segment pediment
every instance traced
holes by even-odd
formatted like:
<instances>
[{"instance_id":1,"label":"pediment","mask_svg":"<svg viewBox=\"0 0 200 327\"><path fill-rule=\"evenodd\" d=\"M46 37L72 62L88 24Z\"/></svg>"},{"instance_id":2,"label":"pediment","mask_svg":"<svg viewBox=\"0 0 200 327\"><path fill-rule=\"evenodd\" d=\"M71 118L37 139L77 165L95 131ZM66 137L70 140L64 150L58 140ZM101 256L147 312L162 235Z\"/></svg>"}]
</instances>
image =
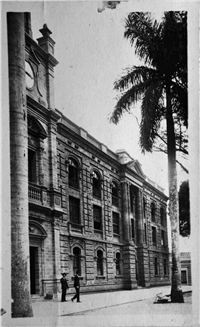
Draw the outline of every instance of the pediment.
<instances>
[{"instance_id":1,"label":"pediment","mask_svg":"<svg viewBox=\"0 0 200 327\"><path fill-rule=\"evenodd\" d=\"M29 235L32 236L36 237L45 238L47 237L47 234L43 226L37 222L35 221L29 221Z\"/></svg>"},{"instance_id":2,"label":"pediment","mask_svg":"<svg viewBox=\"0 0 200 327\"><path fill-rule=\"evenodd\" d=\"M45 139L47 136L47 134L45 130L39 121L34 117L30 115L28 115L28 130L29 134L31 134L35 136L36 138L40 138Z\"/></svg>"},{"instance_id":3,"label":"pediment","mask_svg":"<svg viewBox=\"0 0 200 327\"><path fill-rule=\"evenodd\" d=\"M140 176L144 178L145 178L145 176L142 170L141 165L138 160L132 160L131 162L127 163L127 167L128 167L135 172Z\"/></svg>"}]
</instances>

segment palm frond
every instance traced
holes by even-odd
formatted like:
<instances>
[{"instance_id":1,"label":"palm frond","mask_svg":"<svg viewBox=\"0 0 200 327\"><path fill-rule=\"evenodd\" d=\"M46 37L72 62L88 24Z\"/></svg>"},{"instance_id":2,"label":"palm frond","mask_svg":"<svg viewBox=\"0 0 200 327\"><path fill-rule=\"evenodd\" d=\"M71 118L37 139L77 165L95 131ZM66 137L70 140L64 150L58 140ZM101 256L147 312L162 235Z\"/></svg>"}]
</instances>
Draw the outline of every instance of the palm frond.
<instances>
[{"instance_id":1,"label":"palm frond","mask_svg":"<svg viewBox=\"0 0 200 327\"><path fill-rule=\"evenodd\" d=\"M139 100L140 100L142 95L144 91L144 85L140 84L140 86L134 86L130 89L122 94L120 98L118 100L111 117L110 120L112 122L116 124L117 124L122 116L125 112L130 112L131 105L135 103Z\"/></svg>"},{"instance_id":2,"label":"palm frond","mask_svg":"<svg viewBox=\"0 0 200 327\"><path fill-rule=\"evenodd\" d=\"M152 21L150 14L151 13L133 12L128 15L128 17L125 21L125 32L124 34L125 38L129 39L131 44L135 46L135 52L140 58L144 60L145 64L147 63L152 64L152 60L156 57L154 56L159 53L162 48L160 35L162 30L162 23L158 23L157 20Z\"/></svg>"},{"instance_id":3,"label":"palm frond","mask_svg":"<svg viewBox=\"0 0 200 327\"><path fill-rule=\"evenodd\" d=\"M117 90L123 91L129 88L133 85L139 85L143 83L148 83L151 81L155 81L156 79L156 70L152 68L150 68L143 66L134 66L132 67L126 68L124 71L124 75L119 78L114 84L114 89Z\"/></svg>"},{"instance_id":4,"label":"palm frond","mask_svg":"<svg viewBox=\"0 0 200 327\"><path fill-rule=\"evenodd\" d=\"M140 127L140 145L143 152L146 151L151 152L155 138L157 137L157 133L160 126L160 120L164 117L165 113L165 108L163 104L163 91L164 85L159 81L155 83L152 83L146 91L142 101L141 112L142 117Z\"/></svg>"},{"instance_id":5,"label":"palm frond","mask_svg":"<svg viewBox=\"0 0 200 327\"><path fill-rule=\"evenodd\" d=\"M151 84L156 83L157 79L156 70L154 69L142 66L134 66L131 68L126 69L126 74L116 81L114 85L114 89L122 91L119 97L116 105L113 112L110 121L117 124L122 116L125 112L130 112L131 105L135 103L139 100L141 100L144 94Z\"/></svg>"}]
</instances>

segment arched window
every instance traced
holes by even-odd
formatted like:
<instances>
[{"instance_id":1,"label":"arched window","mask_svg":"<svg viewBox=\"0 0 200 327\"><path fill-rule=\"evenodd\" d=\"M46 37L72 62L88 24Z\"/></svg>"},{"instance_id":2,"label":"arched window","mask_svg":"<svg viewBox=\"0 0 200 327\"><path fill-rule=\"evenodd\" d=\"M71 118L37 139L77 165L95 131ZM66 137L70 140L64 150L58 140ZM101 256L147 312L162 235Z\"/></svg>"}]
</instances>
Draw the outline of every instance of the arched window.
<instances>
[{"instance_id":1,"label":"arched window","mask_svg":"<svg viewBox=\"0 0 200 327\"><path fill-rule=\"evenodd\" d=\"M146 201L144 197L143 199L143 217L145 220L146 216Z\"/></svg>"},{"instance_id":2,"label":"arched window","mask_svg":"<svg viewBox=\"0 0 200 327\"><path fill-rule=\"evenodd\" d=\"M135 239L135 221L132 217L131 219L131 236L134 241Z\"/></svg>"},{"instance_id":3,"label":"arched window","mask_svg":"<svg viewBox=\"0 0 200 327\"><path fill-rule=\"evenodd\" d=\"M100 174L95 171L93 173L93 181L92 179L93 185L93 196L99 198L101 198L101 183Z\"/></svg>"},{"instance_id":4,"label":"arched window","mask_svg":"<svg viewBox=\"0 0 200 327\"><path fill-rule=\"evenodd\" d=\"M77 270L78 270L80 275L81 275L81 259L80 261L81 252L80 248L76 247L73 250L73 274L75 275Z\"/></svg>"},{"instance_id":5,"label":"arched window","mask_svg":"<svg viewBox=\"0 0 200 327\"><path fill-rule=\"evenodd\" d=\"M76 188L79 188L79 174L78 165L77 161L72 158L69 158L69 176L68 174L69 182L69 186Z\"/></svg>"},{"instance_id":6,"label":"arched window","mask_svg":"<svg viewBox=\"0 0 200 327\"><path fill-rule=\"evenodd\" d=\"M154 268L155 276L158 276L158 260L156 256L154 259Z\"/></svg>"},{"instance_id":7,"label":"arched window","mask_svg":"<svg viewBox=\"0 0 200 327\"><path fill-rule=\"evenodd\" d=\"M160 209L160 215L161 225L164 226L164 210L162 206Z\"/></svg>"},{"instance_id":8,"label":"arched window","mask_svg":"<svg viewBox=\"0 0 200 327\"><path fill-rule=\"evenodd\" d=\"M117 206L118 206L118 187L116 182L112 182L112 205Z\"/></svg>"},{"instance_id":9,"label":"arched window","mask_svg":"<svg viewBox=\"0 0 200 327\"><path fill-rule=\"evenodd\" d=\"M165 277L167 274L167 261L165 258L163 261L163 271Z\"/></svg>"},{"instance_id":10,"label":"arched window","mask_svg":"<svg viewBox=\"0 0 200 327\"><path fill-rule=\"evenodd\" d=\"M30 115L28 115L28 178L29 182L33 183L35 184L44 185L44 177L43 156L44 144L44 140L47 136L46 132L43 127L41 123L34 117ZM33 195L30 191L30 197L34 197L35 191Z\"/></svg>"},{"instance_id":11,"label":"arched window","mask_svg":"<svg viewBox=\"0 0 200 327\"><path fill-rule=\"evenodd\" d=\"M100 250L98 250L97 253L97 276L102 276L103 274L103 252Z\"/></svg>"},{"instance_id":12,"label":"arched window","mask_svg":"<svg viewBox=\"0 0 200 327\"><path fill-rule=\"evenodd\" d=\"M147 225L148 224L144 223L144 241L147 245Z\"/></svg>"},{"instance_id":13,"label":"arched window","mask_svg":"<svg viewBox=\"0 0 200 327\"><path fill-rule=\"evenodd\" d=\"M120 265L121 261L121 255L118 251L116 254L116 275L121 275L121 263Z\"/></svg>"},{"instance_id":14,"label":"arched window","mask_svg":"<svg viewBox=\"0 0 200 327\"><path fill-rule=\"evenodd\" d=\"M156 209L155 204L153 201L151 204L151 221L154 222L155 222L155 213Z\"/></svg>"}]
</instances>

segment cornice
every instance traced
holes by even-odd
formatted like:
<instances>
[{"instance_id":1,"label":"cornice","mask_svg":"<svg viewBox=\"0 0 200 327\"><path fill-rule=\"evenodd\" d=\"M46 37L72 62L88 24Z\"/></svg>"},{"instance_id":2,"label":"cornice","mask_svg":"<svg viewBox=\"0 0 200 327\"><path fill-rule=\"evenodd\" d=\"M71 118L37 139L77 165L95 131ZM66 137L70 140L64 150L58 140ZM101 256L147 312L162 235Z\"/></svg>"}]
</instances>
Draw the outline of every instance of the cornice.
<instances>
[{"instance_id":1,"label":"cornice","mask_svg":"<svg viewBox=\"0 0 200 327\"><path fill-rule=\"evenodd\" d=\"M29 48L33 47L33 48L41 58L53 67L54 67L59 63L55 58L54 56L49 53L48 53L43 49L31 38L29 34L25 33L25 35L26 47Z\"/></svg>"},{"instance_id":2,"label":"cornice","mask_svg":"<svg viewBox=\"0 0 200 327\"><path fill-rule=\"evenodd\" d=\"M37 113L41 116L47 121L51 120L52 121L55 123L60 119L60 115L54 110L45 108L44 106L34 99L28 95L27 96L27 106L34 110L34 114Z\"/></svg>"},{"instance_id":3,"label":"cornice","mask_svg":"<svg viewBox=\"0 0 200 327\"><path fill-rule=\"evenodd\" d=\"M59 122L57 123L58 129L57 128L58 133L58 136L57 136L59 139L59 133L64 136L70 135L73 140L75 140L80 147L83 147L83 143L88 152L91 152L94 153L96 157L97 156L99 155L99 158L104 158L106 162L107 161L114 164L119 170L120 168L120 163L116 160L100 149L96 147L92 143L85 139L80 135L75 132L68 127L63 124L63 123Z\"/></svg>"}]
</instances>

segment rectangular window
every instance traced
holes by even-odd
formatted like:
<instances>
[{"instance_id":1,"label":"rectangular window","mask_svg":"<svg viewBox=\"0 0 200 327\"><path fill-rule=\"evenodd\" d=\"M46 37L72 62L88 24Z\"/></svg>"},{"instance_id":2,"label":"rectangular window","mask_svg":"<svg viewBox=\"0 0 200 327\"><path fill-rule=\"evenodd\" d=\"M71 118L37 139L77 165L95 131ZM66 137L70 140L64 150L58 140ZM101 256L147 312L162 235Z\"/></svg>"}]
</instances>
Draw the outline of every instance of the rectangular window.
<instances>
[{"instance_id":1,"label":"rectangular window","mask_svg":"<svg viewBox=\"0 0 200 327\"><path fill-rule=\"evenodd\" d=\"M69 165L69 185L70 187L79 188L78 175L78 171L77 167L76 167Z\"/></svg>"},{"instance_id":2,"label":"rectangular window","mask_svg":"<svg viewBox=\"0 0 200 327\"><path fill-rule=\"evenodd\" d=\"M183 284L187 284L187 274L186 270L182 270L181 273L181 283Z\"/></svg>"},{"instance_id":3,"label":"rectangular window","mask_svg":"<svg viewBox=\"0 0 200 327\"><path fill-rule=\"evenodd\" d=\"M94 229L99 230L103 229L102 228L102 222L101 211L101 207L94 205L93 208L93 213L94 225Z\"/></svg>"},{"instance_id":4,"label":"rectangular window","mask_svg":"<svg viewBox=\"0 0 200 327\"><path fill-rule=\"evenodd\" d=\"M161 230L161 245L164 246L166 245L165 238L165 231L163 230Z\"/></svg>"},{"instance_id":5,"label":"rectangular window","mask_svg":"<svg viewBox=\"0 0 200 327\"><path fill-rule=\"evenodd\" d=\"M37 182L36 169L36 152L32 150L28 149L28 176L29 182L37 183L35 182Z\"/></svg>"},{"instance_id":6,"label":"rectangular window","mask_svg":"<svg viewBox=\"0 0 200 327\"><path fill-rule=\"evenodd\" d=\"M135 224L134 219L131 219L131 231L132 239L135 239Z\"/></svg>"},{"instance_id":7,"label":"rectangular window","mask_svg":"<svg viewBox=\"0 0 200 327\"><path fill-rule=\"evenodd\" d=\"M118 234L119 236L119 214L114 212L113 213L113 232L114 234Z\"/></svg>"},{"instance_id":8,"label":"rectangular window","mask_svg":"<svg viewBox=\"0 0 200 327\"><path fill-rule=\"evenodd\" d=\"M70 196L69 199L69 212L70 222L74 223L75 224L80 224L80 200L76 198Z\"/></svg>"},{"instance_id":9,"label":"rectangular window","mask_svg":"<svg viewBox=\"0 0 200 327\"><path fill-rule=\"evenodd\" d=\"M135 216L136 214L136 196L132 194L130 194L130 205L131 211Z\"/></svg>"},{"instance_id":10,"label":"rectangular window","mask_svg":"<svg viewBox=\"0 0 200 327\"><path fill-rule=\"evenodd\" d=\"M112 196L112 205L114 206L118 206L118 197L113 195Z\"/></svg>"},{"instance_id":11,"label":"rectangular window","mask_svg":"<svg viewBox=\"0 0 200 327\"><path fill-rule=\"evenodd\" d=\"M168 275L167 274L167 261L168 260L164 259L163 264L163 268L164 276Z\"/></svg>"},{"instance_id":12,"label":"rectangular window","mask_svg":"<svg viewBox=\"0 0 200 327\"><path fill-rule=\"evenodd\" d=\"M144 242L147 243L147 227L145 222L144 225Z\"/></svg>"},{"instance_id":13,"label":"rectangular window","mask_svg":"<svg viewBox=\"0 0 200 327\"><path fill-rule=\"evenodd\" d=\"M152 226L152 241L153 245L157 245L157 238L156 231L156 227Z\"/></svg>"}]
</instances>

